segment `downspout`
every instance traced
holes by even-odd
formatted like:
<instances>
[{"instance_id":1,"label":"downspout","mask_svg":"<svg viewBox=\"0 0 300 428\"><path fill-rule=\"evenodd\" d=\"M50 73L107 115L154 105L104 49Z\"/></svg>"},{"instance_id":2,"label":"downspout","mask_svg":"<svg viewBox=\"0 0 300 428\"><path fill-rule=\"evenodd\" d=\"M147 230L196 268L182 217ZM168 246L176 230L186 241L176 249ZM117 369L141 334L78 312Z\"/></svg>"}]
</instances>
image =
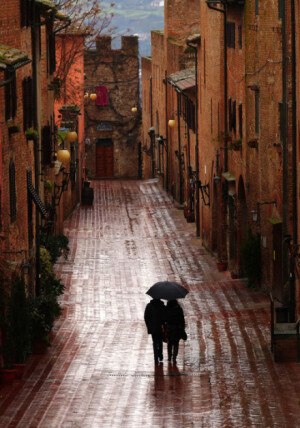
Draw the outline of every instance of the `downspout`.
<instances>
[{"instance_id":1,"label":"downspout","mask_svg":"<svg viewBox=\"0 0 300 428\"><path fill-rule=\"evenodd\" d=\"M195 117L195 132L196 136L195 153L195 160L196 166L195 164L196 170L195 172L196 174L195 178L196 182L196 187L195 191L196 197L196 214L195 218L196 224L196 236L200 238L200 205L199 182L199 143L198 120L198 56L197 47L193 45L191 41L187 40L186 43L189 47L193 49L195 53L195 108L196 112Z\"/></svg>"},{"instance_id":2,"label":"downspout","mask_svg":"<svg viewBox=\"0 0 300 428\"><path fill-rule=\"evenodd\" d=\"M296 27L295 18L295 0L291 0L291 33L292 65L292 172L293 194L293 244L297 246L298 238L298 234L297 225L298 221L297 202L297 114L296 91L296 42L295 25ZM292 260L291 265L292 269L290 277L290 315L290 322L295 322L296 304L295 287L295 283L294 260Z\"/></svg>"},{"instance_id":3,"label":"downspout","mask_svg":"<svg viewBox=\"0 0 300 428\"><path fill-rule=\"evenodd\" d=\"M37 63L36 51L37 47L36 32L36 24L35 1L31 2L32 7L31 28L32 50L32 69L33 87L34 121L34 129L38 129L37 98L37 73L36 69ZM39 296L40 292L40 222L39 211L36 205L35 213L36 213L36 276L36 295ZM34 140L34 159L35 181L35 189L39 195L39 135Z\"/></svg>"},{"instance_id":4,"label":"downspout","mask_svg":"<svg viewBox=\"0 0 300 428\"><path fill-rule=\"evenodd\" d=\"M283 194L282 198L283 208L283 215L282 213L283 221L282 230L283 236L282 238L288 234L287 219L287 205L288 201L287 196L288 185L287 168L287 110L287 83L286 74L287 70L286 63L286 21L285 0L281 0L282 8L282 122L283 126L282 133L283 155ZM283 245L283 265L282 284L286 284L290 280L289 275L289 264L288 253L284 239L282 239Z\"/></svg>"},{"instance_id":5,"label":"downspout","mask_svg":"<svg viewBox=\"0 0 300 428\"><path fill-rule=\"evenodd\" d=\"M167 70L165 70L165 77L164 81L165 87L165 120L166 140L166 180L165 182L167 192L169 189L169 158L168 139L168 101L167 86L168 88L167 81Z\"/></svg>"},{"instance_id":6,"label":"downspout","mask_svg":"<svg viewBox=\"0 0 300 428\"><path fill-rule=\"evenodd\" d=\"M179 99L180 95L177 91L177 112L178 132L178 151L179 155L178 159L179 165L179 201L181 205L183 202L182 182L182 162L181 141L180 122L180 104Z\"/></svg>"},{"instance_id":7,"label":"downspout","mask_svg":"<svg viewBox=\"0 0 300 428\"><path fill-rule=\"evenodd\" d=\"M154 178L155 174L155 163L154 152L155 132L153 135L152 132L150 136L151 152L151 164L152 178ZM152 84L152 76L150 76L150 123L151 129L153 126L153 103Z\"/></svg>"},{"instance_id":8,"label":"downspout","mask_svg":"<svg viewBox=\"0 0 300 428\"><path fill-rule=\"evenodd\" d=\"M221 3L224 5L224 9L220 9L211 5L217 3L209 0L205 2L209 8L218 12L223 13L223 21L224 43L224 134L226 137L228 133L227 118L227 101L228 97L227 78L227 35L226 28L227 18L226 3ZM224 172L228 172L228 159L227 140L225 137L224 145L225 149L224 152Z\"/></svg>"}]
</instances>

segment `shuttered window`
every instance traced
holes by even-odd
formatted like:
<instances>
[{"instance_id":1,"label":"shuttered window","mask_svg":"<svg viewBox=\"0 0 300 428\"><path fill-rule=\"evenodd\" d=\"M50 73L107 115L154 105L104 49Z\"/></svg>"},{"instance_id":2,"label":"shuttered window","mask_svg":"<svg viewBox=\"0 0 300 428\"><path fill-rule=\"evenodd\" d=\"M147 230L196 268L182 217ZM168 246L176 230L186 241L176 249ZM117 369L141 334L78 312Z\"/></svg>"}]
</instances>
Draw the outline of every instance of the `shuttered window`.
<instances>
[{"instance_id":1,"label":"shuttered window","mask_svg":"<svg viewBox=\"0 0 300 428\"><path fill-rule=\"evenodd\" d=\"M52 144L51 133L51 129L49 125L42 127L42 159L43 165L49 165L51 162L51 157L52 147L51 142Z\"/></svg>"},{"instance_id":2,"label":"shuttered window","mask_svg":"<svg viewBox=\"0 0 300 428\"><path fill-rule=\"evenodd\" d=\"M30 18L31 14L30 13L30 0L20 0L20 13L21 23L21 27L27 27L29 26L31 21Z\"/></svg>"},{"instance_id":3,"label":"shuttered window","mask_svg":"<svg viewBox=\"0 0 300 428\"><path fill-rule=\"evenodd\" d=\"M258 134L259 134L259 91L255 91L255 133Z\"/></svg>"},{"instance_id":4,"label":"shuttered window","mask_svg":"<svg viewBox=\"0 0 300 428\"><path fill-rule=\"evenodd\" d=\"M229 131L233 130L232 129L232 102L231 98L229 98L228 103L228 119Z\"/></svg>"},{"instance_id":5,"label":"shuttered window","mask_svg":"<svg viewBox=\"0 0 300 428\"><path fill-rule=\"evenodd\" d=\"M30 129L33 125L33 92L32 77L28 77L23 79L22 84L23 106L23 128L25 132L29 127Z\"/></svg>"},{"instance_id":6,"label":"shuttered window","mask_svg":"<svg viewBox=\"0 0 300 428\"><path fill-rule=\"evenodd\" d=\"M12 79L10 83L8 83L5 87L5 119L6 121L16 116L17 106L17 102L16 83L16 79L15 72L12 72L6 71L5 76L5 80Z\"/></svg>"},{"instance_id":7,"label":"shuttered window","mask_svg":"<svg viewBox=\"0 0 300 428\"><path fill-rule=\"evenodd\" d=\"M51 33L50 33L48 37L48 71L50 75L54 73L56 69L56 62L55 43L55 34Z\"/></svg>"},{"instance_id":8,"label":"shuttered window","mask_svg":"<svg viewBox=\"0 0 300 428\"><path fill-rule=\"evenodd\" d=\"M13 160L10 161L9 170L9 182L10 202L10 217L12 223L16 220L16 193L15 174L15 165L13 161Z\"/></svg>"},{"instance_id":9,"label":"shuttered window","mask_svg":"<svg viewBox=\"0 0 300 428\"><path fill-rule=\"evenodd\" d=\"M189 99L190 98L184 97L182 101L182 112L183 118L187 124L188 128L194 131L195 133L195 107L194 103Z\"/></svg>"},{"instance_id":10,"label":"shuttered window","mask_svg":"<svg viewBox=\"0 0 300 428\"><path fill-rule=\"evenodd\" d=\"M242 49L242 26L240 23L238 26L238 41L239 49Z\"/></svg>"},{"instance_id":11,"label":"shuttered window","mask_svg":"<svg viewBox=\"0 0 300 428\"><path fill-rule=\"evenodd\" d=\"M227 47L234 48L235 48L235 23L233 22L227 22L226 25L226 31L227 43Z\"/></svg>"},{"instance_id":12,"label":"shuttered window","mask_svg":"<svg viewBox=\"0 0 300 428\"><path fill-rule=\"evenodd\" d=\"M236 134L236 100L233 100L232 107L232 128L235 134Z\"/></svg>"},{"instance_id":13,"label":"shuttered window","mask_svg":"<svg viewBox=\"0 0 300 428\"><path fill-rule=\"evenodd\" d=\"M1 233L3 229L2 224L2 190L0 186L0 231Z\"/></svg>"},{"instance_id":14,"label":"shuttered window","mask_svg":"<svg viewBox=\"0 0 300 428\"><path fill-rule=\"evenodd\" d=\"M239 106L238 110L239 122L239 133L241 139L243 136L243 112L242 103L240 103Z\"/></svg>"}]
</instances>

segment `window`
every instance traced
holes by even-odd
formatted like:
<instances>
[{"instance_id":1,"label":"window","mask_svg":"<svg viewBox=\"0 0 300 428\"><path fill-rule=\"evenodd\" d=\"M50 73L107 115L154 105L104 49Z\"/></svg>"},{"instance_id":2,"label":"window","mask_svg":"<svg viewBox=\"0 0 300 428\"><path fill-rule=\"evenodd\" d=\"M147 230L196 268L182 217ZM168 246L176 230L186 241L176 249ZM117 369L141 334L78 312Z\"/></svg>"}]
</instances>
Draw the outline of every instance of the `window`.
<instances>
[{"instance_id":1,"label":"window","mask_svg":"<svg viewBox=\"0 0 300 428\"><path fill-rule=\"evenodd\" d=\"M282 142L283 136L284 125L283 118L283 103L279 103L279 121L280 119L279 128L279 137L281 142Z\"/></svg>"},{"instance_id":2,"label":"window","mask_svg":"<svg viewBox=\"0 0 300 428\"><path fill-rule=\"evenodd\" d=\"M47 48L48 54L48 74L50 74L50 75L54 73L56 69L56 60L55 41L55 35L51 30L51 32L48 36L48 44Z\"/></svg>"},{"instance_id":3,"label":"window","mask_svg":"<svg viewBox=\"0 0 300 428\"><path fill-rule=\"evenodd\" d=\"M257 89L255 92L255 133L258 134L259 134L259 92Z\"/></svg>"},{"instance_id":4,"label":"window","mask_svg":"<svg viewBox=\"0 0 300 428\"><path fill-rule=\"evenodd\" d=\"M232 131L232 102L231 98L229 98L228 103L228 113L229 131Z\"/></svg>"},{"instance_id":5,"label":"window","mask_svg":"<svg viewBox=\"0 0 300 428\"><path fill-rule=\"evenodd\" d=\"M238 41L239 49L242 49L242 26L240 23L238 26Z\"/></svg>"},{"instance_id":6,"label":"window","mask_svg":"<svg viewBox=\"0 0 300 428\"><path fill-rule=\"evenodd\" d=\"M20 0L20 11L21 23L21 27L28 27L30 24L30 7L29 9L30 4L30 0Z\"/></svg>"},{"instance_id":7,"label":"window","mask_svg":"<svg viewBox=\"0 0 300 428\"><path fill-rule=\"evenodd\" d=\"M203 62L204 72L204 86L206 83L206 53L205 42L205 38L204 41L204 58Z\"/></svg>"},{"instance_id":8,"label":"window","mask_svg":"<svg viewBox=\"0 0 300 428\"><path fill-rule=\"evenodd\" d=\"M2 232L2 191L0 186L0 232Z\"/></svg>"},{"instance_id":9,"label":"window","mask_svg":"<svg viewBox=\"0 0 300 428\"><path fill-rule=\"evenodd\" d=\"M16 220L16 194L15 175L15 165L13 161L13 160L10 161L9 170L9 182L10 202L10 217L12 223Z\"/></svg>"},{"instance_id":10,"label":"window","mask_svg":"<svg viewBox=\"0 0 300 428\"><path fill-rule=\"evenodd\" d=\"M42 161L43 165L47 165L51 164L52 145L51 134L51 129L49 125L42 127L42 139L41 144L42 142Z\"/></svg>"},{"instance_id":11,"label":"window","mask_svg":"<svg viewBox=\"0 0 300 428\"><path fill-rule=\"evenodd\" d=\"M239 133L241 140L243 136L243 112L242 103L240 103L238 108L239 124Z\"/></svg>"},{"instance_id":12,"label":"window","mask_svg":"<svg viewBox=\"0 0 300 428\"><path fill-rule=\"evenodd\" d=\"M283 15L283 2L282 0L278 0L278 18L281 19L282 19Z\"/></svg>"},{"instance_id":13,"label":"window","mask_svg":"<svg viewBox=\"0 0 300 428\"><path fill-rule=\"evenodd\" d=\"M28 77L23 79L22 84L23 107L23 128L25 132L28 128L32 127L33 123L33 107L32 109L33 104L32 99L33 101L33 93L32 78Z\"/></svg>"},{"instance_id":14,"label":"window","mask_svg":"<svg viewBox=\"0 0 300 428\"><path fill-rule=\"evenodd\" d=\"M11 79L10 83L8 83L5 87L5 119L6 121L16 116L17 106L16 80L15 72L7 71L5 73L5 80L7 80Z\"/></svg>"},{"instance_id":15,"label":"window","mask_svg":"<svg viewBox=\"0 0 300 428\"><path fill-rule=\"evenodd\" d=\"M182 104L182 112L183 118L185 121L189 129L192 129L195 133L195 107L194 103L189 99L190 98L184 97Z\"/></svg>"},{"instance_id":16,"label":"window","mask_svg":"<svg viewBox=\"0 0 300 428\"><path fill-rule=\"evenodd\" d=\"M255 0L255 14L256 16L259 15L259 0Z\"/></svg>"},{"instance_id":17,"label":"window","mask_svg":"<svg viewBox=\"0 0 300 428\"><path fill-rule=\"evenodd\" d=\"M235 134L236 134L236 100L233 100L232 107L232 128Z\"/></svg>"},{"instance_id":18,"label":"window","mask_svg":"<svg viewBox=\"0 0 300 428\"><path fill-rule=\"evenodd\" d=\"M235 23L233 22L227 22L226 25L226 31L227 43L227 47L234 48L235 48Z\"/></svg>"}]
</instances>

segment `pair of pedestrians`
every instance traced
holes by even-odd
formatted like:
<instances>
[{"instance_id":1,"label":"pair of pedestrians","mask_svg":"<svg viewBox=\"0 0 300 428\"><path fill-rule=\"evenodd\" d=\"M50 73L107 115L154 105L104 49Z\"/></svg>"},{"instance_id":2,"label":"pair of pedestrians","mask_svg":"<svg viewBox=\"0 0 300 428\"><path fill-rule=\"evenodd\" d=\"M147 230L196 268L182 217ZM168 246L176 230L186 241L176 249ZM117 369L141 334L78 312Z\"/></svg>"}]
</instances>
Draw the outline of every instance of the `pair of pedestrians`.
<instances>
[{"instance_id":1,"label":"pair of pedestrians","mask_svg":"<svg viewBox=\"0 0 300 428\"><path fill-rule=\"evenodd\" d=\"M168 354L168 359L169 363L173 358L173 362L175 365L178 353L179 343L180 339L186 339L184 314L182 309L177 300L168 300L166 307L160 299L153 299L147 304L144 315L145 322L147 327L148 333L152 335L154 357L155 365L163 361L163 348L164 332L166 335Z\"/></svg>"}]
</instances>

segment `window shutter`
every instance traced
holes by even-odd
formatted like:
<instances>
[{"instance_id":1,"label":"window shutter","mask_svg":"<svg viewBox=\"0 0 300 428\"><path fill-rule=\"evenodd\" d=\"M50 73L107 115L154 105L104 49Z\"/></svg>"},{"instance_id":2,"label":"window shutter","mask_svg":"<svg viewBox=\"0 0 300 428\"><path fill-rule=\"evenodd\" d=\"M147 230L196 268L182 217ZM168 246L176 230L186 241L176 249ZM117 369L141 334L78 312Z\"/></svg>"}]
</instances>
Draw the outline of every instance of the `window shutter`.
<instances>
[{"instance_id":1,"label":"window shutter","mask_svg":"<svg viewBox=\"0 0 300 428\"><path fill-rule=\"evenodd\" d=\"M241 139L243 136L243 112L242 103L240 103L239 106L239 113L238 111L239 117L239 133Z\"/></svg>"},{"instance_id":2,"label":"window shutter","mask_svg":"<svg viewBox=\"0 0 300 428\"><path fill-rule=\"evenodd\" d=\"M229 118L228 116L229 127L229 131L233 130L232 129L232 102L231 98L229 98L228 103L228 112Z\"/></svg>"},{"instance_id":3,"label":"window shutter","mask_svg":"<svg viewBox=\"0 0 300 428\"><path fill-rule=\"evenodd\" d=\"M10 119L11 115L11 85L9 84L5 86L5 119L6 121ZM10 77L10 75L6 70L5 75L5 80L9 79Z\"/></svg>"},{"instance_id":4,"label":"window shutter","mask_svg":"<svg viewBox=\"0 0 300 428\"><path fill-rule=\"evenodd\" d=\"M232 111L232 128L234 131L235 134L236 132L236 100L233 100Z\"/></svg>"},{"instance_id":5,"label":"window shutter","mask_svg":"<svg viewBox=\"0 0 300 428\"><path fill-rule=\"evenodd\" d=\"M49 165L51 162L51 149L52 151L51 142L51 129L49 125L42 127L42 147L43 153L42 151L43 164L45 165Z\"/></svg>"},{"instance_id":6,"label":"window shutter","mask_svg":"<svg viewBox=\"0 0 300 428\"><path fill-rule=\"evenodd\" d=\"M48 40L49 46L48 52L49 56L49 73L52 74L55 72L56 67L56 63L55 44L55 34L51 33Z\"/></svg>"},{"instance_id":7,"label":"window shutter","mask_svg":"<svg viewBox=\"0 0 300 428\"><path fill-rule=\"evenodd\" d=\"M13 160L10 161L9 170L9 182L10 202L10 214L11 222L14 222L16 219L16 196L15 177L15 165L13 161Z\"/></svg>"},{"instance_id":8,"label":"window shutter","mask_svg":"<svg viewBox=\"0 0 300 428\"><path fill-rule=\"evenodd\" d=\"M239 49L242 49L242 26L240 23L238 26L238 39Z\"/></svg>"}]
</instances>

